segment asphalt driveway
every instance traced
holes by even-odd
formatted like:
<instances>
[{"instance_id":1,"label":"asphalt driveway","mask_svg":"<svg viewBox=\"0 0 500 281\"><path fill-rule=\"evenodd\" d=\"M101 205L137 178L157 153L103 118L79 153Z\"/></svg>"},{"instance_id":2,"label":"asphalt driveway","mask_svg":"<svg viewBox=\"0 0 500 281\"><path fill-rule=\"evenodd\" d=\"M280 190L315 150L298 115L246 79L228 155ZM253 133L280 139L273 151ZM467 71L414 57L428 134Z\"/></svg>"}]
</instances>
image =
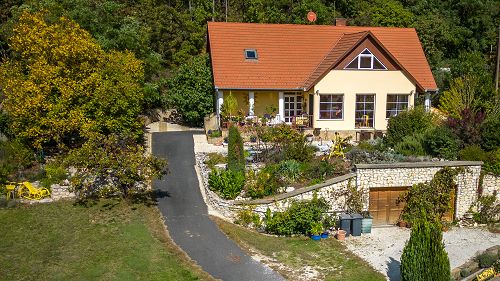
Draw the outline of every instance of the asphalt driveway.
<instances>
[{"instance_id":1,"label":"asphalt driveway","mask_svg":"<svg viewBox=\"0 0 500 281\"><path fill-rule=\"evenodd\" d=\"M169 174L161 180L154 181L154 188L159 195L158 206L163 215L170 234L175 243L179 246L207 272L214 277L225 281L278 280L284 280L280 275L268 267L254 260L240 249L234 242L230 240L220 231L215 223L208 218L207 208L200 192L197 176L194 168L195 162L193 136L196 132L186 131L182 132L171 132L153 133L152 142L152 150L154 155L162 158L167 157L169 164Z\"/></svg>"}]
</instances>

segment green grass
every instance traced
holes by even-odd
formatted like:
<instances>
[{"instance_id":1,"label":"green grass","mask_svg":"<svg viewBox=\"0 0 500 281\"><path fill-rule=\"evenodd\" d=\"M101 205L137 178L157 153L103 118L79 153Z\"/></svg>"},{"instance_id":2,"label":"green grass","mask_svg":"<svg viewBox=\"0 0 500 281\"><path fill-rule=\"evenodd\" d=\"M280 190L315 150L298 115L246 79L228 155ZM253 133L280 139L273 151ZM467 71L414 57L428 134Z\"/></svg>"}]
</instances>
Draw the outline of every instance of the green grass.
<instances>
[{"instance_id":1,"label":"green grass","mask_svg":"<svg viewBox=\"0 0 500 281\"><path fill-rule=\"evenodd\" d=\"M89 207L74 205L70 202L61 202L49 204L38 204L30 206L21 206L11 209L0 209L0 280L182 280L213 280L209 275L190 262L183 252L173 245L165 230L159 213L156 207L148 207L142 204L131 204L107 199Z\"/></svg>"},{"instance_id":2,"label":"green grass","mask_svg":"<svg viewBox=\"0 0 500 281\"><path fill-rule=\"evenodd\" d=\"M256 251L261 254L272 258L282 264L286 265L286 268L270 265L275 269L279 271L283 276L289 280L297 280L298 274L303 274L305 266L315 267L319 274L316 278L309 278L309 280L332 280L357 281L386 280L382 274L376 271L360 258L349 252L346 249L341 243L334 239L323 239L319 242L314 241L306 237L279 237L262 234L247 229L221 220L216 218L213 218L222 230L232 239L242 247L250 252Z\"/></svg>"}]
</instances>

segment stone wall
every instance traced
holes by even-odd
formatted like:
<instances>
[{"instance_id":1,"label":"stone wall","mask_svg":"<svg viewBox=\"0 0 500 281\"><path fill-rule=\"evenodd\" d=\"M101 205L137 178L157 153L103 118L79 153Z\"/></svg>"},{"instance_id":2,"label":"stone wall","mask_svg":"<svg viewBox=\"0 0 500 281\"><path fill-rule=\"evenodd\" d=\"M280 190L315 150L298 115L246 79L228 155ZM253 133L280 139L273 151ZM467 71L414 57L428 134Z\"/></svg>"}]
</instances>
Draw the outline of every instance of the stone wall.
<instances>
[{"instance_id":1,"label":"stone wall","mask_svg":"<svg viewBox=\"0 0 500 281\"><path fill-rule=\"evenodd\" d=\"M51 185L51 199L56 200L64 199L75 198L75 194L69 191L69 186L56 184L52 184L54 185Z\"/></svg>"},{"instance_id":2,"label":"stone wall","mask_svg":"<svg viewBox=\"0 0 500 281\"><path fill-rule=\"evenodd\" d=\"M427 162L405 163L381 164L360 164L356 165L356 172L357 176L356 180L357 188L364 191L365 195L364 200L365 208L368 209L368 196L366 196L370 188L381 187L409 187L417 183L422 183L432 180L435 173L444 167L464 167L466 171L458 175L457 180L456 207L455 214L455 218L460 218L467 212L469 208L477 199L477 194L482 162L454 161L442 161L440 162Z\"/></svg>"},{"instance_id":3,"label":"stone wall","mask_svg":"<svg viewBox=\"0 0 500 281\"><path fill-rule=\"evenodd\" d=\"M485 174L483 178L482 187L483 191L483 195L492 195L496 190L496 196L498 202L500 199L500 176L498 176L491 174Z\"/></svg>"},{"instance_id":4,"label":"stone wall","mask_svg":"<svg viewBox=\"0 0 500 281\"><path fill-rule=\"evenodd\" d=\"M272 212L279 211L284 211L290 206L293 201L302 200L312 200L315 193L320 198L324 198L329 205L328 213L337 213L344 212L346 209L345 193L350 181L354 186L356 174L354 172L349 174L345 175L328 180L322 183L303 188L297 189L293 191L277 195L270 198L253 200L239 201L233 202L237 206L250 206L258 214L263 217L268 207Z\"/></svg>"}]
</instances>

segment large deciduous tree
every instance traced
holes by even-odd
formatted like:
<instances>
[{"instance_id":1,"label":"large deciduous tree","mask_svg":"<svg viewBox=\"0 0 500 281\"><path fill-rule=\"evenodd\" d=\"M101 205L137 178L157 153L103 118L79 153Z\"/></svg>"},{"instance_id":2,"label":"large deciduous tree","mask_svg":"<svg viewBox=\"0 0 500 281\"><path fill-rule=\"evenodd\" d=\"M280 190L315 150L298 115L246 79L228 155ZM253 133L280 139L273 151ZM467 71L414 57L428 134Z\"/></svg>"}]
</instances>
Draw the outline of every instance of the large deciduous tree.
<instances>
[{"instance_id":1,"label":"large deciduous tree","mask_svg":"<svg viewBox=\"0 0 500 281\"><path fill-rule=\"evenodd\" d=\"M0 83L4 97L2 105L9 118L11 133L33 147L42 148L49 146L72 146L96 133L132 133L138 138L141 134L141 125L138 119L143 99L143 65L131 52L114 52L106 53L89 34L73 21L62 17L52 24L45 22L43 13L34 13L24 12L13 30L13 34L9 40L11 55L0 65Z\"/></svg>"}]
</instances>

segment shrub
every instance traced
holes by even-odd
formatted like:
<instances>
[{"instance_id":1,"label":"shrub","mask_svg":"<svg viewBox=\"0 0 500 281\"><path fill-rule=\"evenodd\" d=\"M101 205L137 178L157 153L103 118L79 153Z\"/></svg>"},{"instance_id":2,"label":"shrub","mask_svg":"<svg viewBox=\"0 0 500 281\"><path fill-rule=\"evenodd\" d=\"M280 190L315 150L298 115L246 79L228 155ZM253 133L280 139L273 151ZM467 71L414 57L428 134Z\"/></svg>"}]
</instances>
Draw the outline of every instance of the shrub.
<instances>
[{"instance_id":1,"label":"shrub","mask_svg":"<svg viewBox=\"0 0 500 281\"><path fill-rule=\"evenodd\" d=\"M363 208L362 195L363 197L362 191L358 190L356 186L351 184L350 180L347 189L346 199L346 203L347 211L350 213L358 213L358 214L362 212Z\"/></svg>"},{"instance_id":2,"label":"shrub","mask_svg":"<svg viewBox=\"0 0 500 281\"><path fill-rule=\"evenodd\" d=\"M402 141L405 136L409 136L418 133L422 133L433 127L433 115L430 113L425 111L424 107L415 107L415 108L405 112L402 112L396 116L389 119L387 129L387 134L385 138L386 143L390 146L395 146L398 142Z\"/></svg>"},{"instance_id":3,"label":"shrub","mask_svg":"<svg viewBox=\"0 0 500 281\"><path fill-rule=\"evenodd\" d=\"M281 182L278 175L277 170L277 165L269 165L265 167L265 168L258 172L252 171L247 172L247 178L245 186L246 194L252 198L261 198L270 195L276 194L281 185Z\"/></svg>"},{"instance_id":4,"label":"shrub","mask_svg":"<svg viewBox=\"0 0 500 281\"><path fill-rule=\"evenodd\" d=\"M214 131L209 131L208 133L209 137L214 138L221 137L222 135L222 131L218 130L212 130Z\"/></svg>"},{"instance_id":5,"label":"shrub","mask_svg":"<svg viewBox=\"0 0 500 281\"><path fill-rule=\"evenodd\" d=\"M279 173L286 183L293 183L298 181L301 176L301 164L295 160L287 160L279 163L278 167L278 171Z\"/></svg>"},{"instance_id":6,"label":"shrub","mask_svg":"<svg viewBox=\"0 0 500 281\"><path fill-rule=\"evenodd\" d=\"M486 161L488 157L488 155L484 150L483 151L479 145L471 145L465 147L459 151L459 159L465 161Z\"/></svg>"},{"instance_id":7,"label":"shrub","mask_svg":"<svg viewBox=\"0 0 500 281\"><path fill-rule=\"evenodd\" d=\"M430 280L437 281L449 281L451 277L450 274L450 263L442 241L442 235L440 223L432 221L418 220L413 226L410 238L406 244L401 257L401 281L426 281Z\"/></svg>"},{"instance_id":8,"label":"shrub","mask_svg":"<svg viewBox=\"0 0 500 281\"><path fill-rule=\"evenodd\" d=\"M251 208L246 208L248 209L244 209L237 212L237 218L235 221L236 224L239 224L244 226L247 227L252 224L256 227L260 227L261 225L261 220L259 216L259 215L254 212L253 212Z\"/></svg>"},{"instance_id":9,"label":"shrub","mask_svg":"<svg viewBox=\"0 0 500 281\"><path fill-rule=\"evenodd\" d=\"M407 136L406 136L398 143L393 147L396 152L406 156L415 155L421 156L426 155L425 150L423 146L424 138L424 134L422 133L419 133Z\"/></svg>"},{"instance_id":10,"label":"shrub","mask_svg":"<svg viewBox=\"0 0 500 281\"><path fill-rule=\"evenodd\" d=\"M424 145L427 152L431 155L435 157L443 158L449 160L453 160L457 159L460 143L460 142L448 127L442 127L437 127L433 129L426 132L424 140Z\"/></svg>"},{"instance_id":11,"label":"shrub","mask_svg":"<svg viewBox=\"0 0 500 281\"><path fill-rule=\"evenodd\" d=\"M452 208L451 203L451 199L452 193L456 185L455 178L461 170L444 167L435 174L431 182L414 184L408 191L401 196L399 200L406 202L406 203L401 214L402 219L412 224L419 219L423 219L429 221L434 220L441 221L442 216Z\"/></svg>"},{"instance_id":12,"label":"shrub","mask_svg":"<svg viewBox=\"0 0 500 281\"><path fill-rule=\"evenodd\" d=\"M236 126L231 126L229 130L228 145L228 156L227 160L228 162L228 169L234 172L239 172L243 173L245 169L245 161L244 154L243 141L239 131Z\"/></svg>"},{"instance_id":13,"label":"shrub","mask_svg":"<svg viewBox=\"0 0 500 281\"><path fill-rule=\"evenodd\" d=\"M460 117L448 117L447 125L456 136L460 139L462 143L469 145L477 144L481 143L481 134L480 130L484 121L485 117L484 113L480 111L475 111L465 108L460 113Z\"/></svg>"},{"instance_id":14,"label":"shrub","mask_svg":"<svg viewBox=\"0 0 500 281\"><path fill-rule=\"evenodd\" d=\"M243 188L245 182L245 178L242 172L236 172L229 170L223 171L212 171L209 175L208 183L211 190L216 191L219 195L225 199L233 199L237 197L241 192Z\"/></svg>"},{"instance_id":15,"label":"shrub","mask_svg":"<svg viewBox=\"0 0 500 281\"><path fill-rule=\"evenodd\" d=\"M368 163L366 164L375 163L385 163L402 162L406 160L405 156L395 152L387 151L376 151L371 152L365 151L357 147L353 147L350 151L346 153L346 158L352 162L357 164L362 163Z\"/></svg>"},{"instance_id":16,"label":"shrub","mask_svg":"<svg viewBox=\"0 0 500 281\"><path fill-rule=\"evenodd\" d=\"M334 158L336 159L325 160L321 160L317 159L311 162L303 163L304 176L310 179L318 179L322 181L326 178L331 177L336 175L345 174L347 170L345 163L342 159Z\"/></svg>"},{"instance_id":17,"label":"shrub","mask_svg":"<svg viewBox=\"0 0 500 281\"><path fill-rule=\"evenodd\" d=\"M283 212L275 212L272 216L268 215L266 222L266 232L272 234L290 236L288 235L301 234L309 234L312 226L315 223L321 223L323 214L328 209L328 205L323 198L318 199L316 197L311 200L297 201L292 202L289 208Z\"/></svg>"},{"instance_id":18,"label":"shrub","mask_svg":"<svg viewBox=\"0 0 500 281\"><path fill-rule=\"evenodd\" d=\"M40 181L42 186L46 188L50 188L52 184L58 184L62 182L64 180L68 178L68 173L66 169L59 163L50 163L45 165L44 170L44 176Z\"/></svg>"},{"instance_id":19,"label":"shrub","mask_svg":"<svg viewBox=\"0 0 500 281\"><path fill-rule=\"evenodd\" d=\"M481 196L478 200L478 207L479 211L474 218L478 223L495 223L498 219L500 212L500 204L496 202L496 193L491 195L485 195Z\"/></svg>"},{"instance_id":20,"label":"shrub","mask_svg":"<svg viewBox=\"0 0 500 281\"><path fill-rule=\"evenodd\" d=\"M219 153L211 152L213 153L208 153L208 159L206 159L204 163L212 170L214 169L216 164L220 164L227 163L227 157Z\"/></svg>"},{"instance_id":21,"label":"shrub","mask_svg":"<svg viewBox=\"0 0 500 281\"><path fill-rule=\"evenodd\" d=\"M470 270L469 270L466 268L462 268L460 271L460 277L464 278L470 275L471 274Z\"/></svg>"},{"instance_id":22,"label":"shrub","mask_svg":"<svg viewBox=\"0 0 500 281\"><path fill-rule=\"evenodd\" d=\"M481 269L482 268L488 268L492 266L497 261L499 257L493 253L487 252L481 254L476 258Z\"/></svg>"},{"instance_id":23,"label":"shrub","mask_svg":"<svg viewBox=\"0 0 500 281\"><path fill-rule=\"evenodd\" d=\"M496 175L500 175L500 148L490 152L484 164L483 168L485 172L489 172L494 174Z\"/></svg>"},{"instance_id":24,"label":"shrub","mask_svg":"<svg viewBox=\"0 0 500 281\"><path fill-rule=\"evenodd\" d=\"M500 127L500 117L496 118L490 118L485 121L481 129L481 145L485 150L489 151L494 150L500 147L500 135L498 131Z\"/></svg>"},{"instance_id":25,"label":"shrub","mask_svg":"<svg viewBox=\"0 0 500 281\"><path fill-rule=\"evenodd\" d=\"M285 160L295 160L300 162L304 162L311 161L316 151L316 147L312 146L303 138L298 138L300 139L285 144L283 147Z\"/></svg>"},{"instance_id":26,"label":"shrub","mask_svg":"<svg viewBox=\"0 0 500 281\"><path fill-rule=\"evenodd\" d=\"M25 169L31 166L35 160L33 156L33 152L19 142L14 140L15 141L0 141L0 183L7 181L8 179L12 180L16 180L15 174L20 170Z\"/></svg>"}]
</instances>

